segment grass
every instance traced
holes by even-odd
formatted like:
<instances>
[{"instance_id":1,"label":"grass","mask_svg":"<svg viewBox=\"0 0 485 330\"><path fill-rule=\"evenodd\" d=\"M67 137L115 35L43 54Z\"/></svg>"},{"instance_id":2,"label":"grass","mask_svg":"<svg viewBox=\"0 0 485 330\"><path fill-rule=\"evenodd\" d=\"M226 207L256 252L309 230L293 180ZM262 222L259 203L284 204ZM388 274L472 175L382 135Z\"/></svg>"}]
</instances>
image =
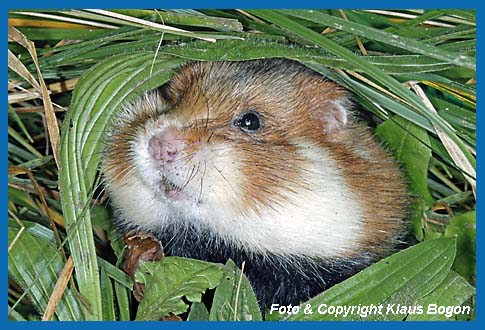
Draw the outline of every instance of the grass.
<instances>
[{"instance_id":1,"label":"grass","mask_svg":"<svg viewBox=\"0 0 485 330\"><path fill-rule=\"evenodd\" d=\"M95 189L99 183L98 167L103 135L110 118L122 102L164 83L178 65L191 60L245 60L273 57L287 57L301 62L351 90L362 113L377 127L376 134L390 147L407 170L413 198L412 233L419 242L446 236L457 236L457 252L453 269L470 284L475 285L475 252L476 64L475 60L476 32L475 12L468 10L214 10L118 10L10 11L9 16L9 128L8 133L9 181L9 319L132 319L131 281L119 267L122 257L123 244L116 238L105 196ZM61 283L66 290L53 291L55 283ZM22 251L50 251L28 255ZM43 312L53 304L56 312ZM72 274L71 260L76 270Z\"/></svg>"}]
</instances>

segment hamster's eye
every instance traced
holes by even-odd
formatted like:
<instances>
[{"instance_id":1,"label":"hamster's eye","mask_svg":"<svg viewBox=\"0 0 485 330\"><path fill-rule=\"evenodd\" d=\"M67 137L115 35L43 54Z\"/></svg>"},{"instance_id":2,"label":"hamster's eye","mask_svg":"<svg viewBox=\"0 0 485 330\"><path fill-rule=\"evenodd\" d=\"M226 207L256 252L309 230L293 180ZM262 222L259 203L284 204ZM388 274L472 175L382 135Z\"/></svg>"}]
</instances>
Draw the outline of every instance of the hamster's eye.
<instances>
[{"instance_id":1,"label":"hamster's eye","mask_svg":"<svg viewBox=\"0 0 485 330\"><path fill-rule=\"evenodd\" d=\"M252 111L248 111L242 113L238 115L234 121L234 126L238 127L242 130L248 133L252 133L256 132L260 130L262 126L261 122L260 115L258 112Z\"/></svg>"}]
</instances>

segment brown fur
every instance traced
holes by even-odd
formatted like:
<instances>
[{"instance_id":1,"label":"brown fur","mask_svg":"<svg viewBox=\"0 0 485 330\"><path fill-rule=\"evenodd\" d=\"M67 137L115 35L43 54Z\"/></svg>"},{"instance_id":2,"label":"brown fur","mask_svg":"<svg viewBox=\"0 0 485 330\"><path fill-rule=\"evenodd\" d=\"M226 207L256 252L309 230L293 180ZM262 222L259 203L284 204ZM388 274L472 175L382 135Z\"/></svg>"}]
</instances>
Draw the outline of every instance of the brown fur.
<instances>
[{"instance_id":1,"label":"brown fur","mask_svg":"<svg viewBox=\"0 0 485 330\"><path fill-rule=\"evenodd\" d=\"M306 139L329 151L343 173L348 184L360 200L365 216L365 235L360 244L361 251L371 250L380 255L401 232L407 196L401 173L392 158L376 143L365 127L351 120L346 126L341 122L333 100L349 105L347 94L342 88L298 64L289 61L273 60L269 66L255 60L244 64L224 62L200 62L183 66L161 93L166 99L171 115L188 124L182 135L189 141L209 140L214 143L229 142L238 153L244 178L242 186L244 194L234 203L241 207L241 213L245 214L250 210L257 214L261 209L287 202L280 190L295 191L308 188L305 173L302 169L307 161L296 154L297 147L291 142L296 138ZM148 111L139 111L134 120L114 133L108 148L110 155L106 168L118 180L122 180L132 166L129 151L136 135L155 114ZM259 134L245 134L231 126L234 116L247 108L261 113L264 127ZM355 150L366 153L368 157L364 157ZM332 129L332 123L339 127Z\"/></svg>"}]
</instances>

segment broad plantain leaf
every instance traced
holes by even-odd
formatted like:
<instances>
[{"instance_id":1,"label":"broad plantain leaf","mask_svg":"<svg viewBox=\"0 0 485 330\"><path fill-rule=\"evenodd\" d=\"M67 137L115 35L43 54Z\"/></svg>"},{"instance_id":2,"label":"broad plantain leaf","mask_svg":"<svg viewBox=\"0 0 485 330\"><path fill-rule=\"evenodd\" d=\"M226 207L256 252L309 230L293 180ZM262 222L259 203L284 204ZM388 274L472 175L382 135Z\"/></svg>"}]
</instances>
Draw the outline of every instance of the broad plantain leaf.
<instances>
[{"instance_id":1,"label":"broad plantain leaf","mask_svg":"<svg viewBox=\"0 0 485 330\"><path fill-rule=\"evenodd\" d=\"M203 302L195 302L191 305L189 313L187 317L187 321L208 321L209 319L209 312Z\"/></svg>"},{"instance_id":2,"label":"broad plantain leaf","mask_svg":"<svg viewBox=\"0 0 485 330\"><path fill-rule=\"evenodd\" d=\"M397 304L408 306L414 305L418 300L432 292L447 276L454 260L456 244L455 239L441 238L434 240L426 241L402 251L382 260L343 282L333 287L305 303L301 304L301 311L288 317L289 320L357 320L361 319L374 320L403 320L408 313L386 313L388 305ZM318 307L322 304L338 306L383 305L383 314L368 315L364 318L358 313L353 313L345 317L341 315L337 316L318 313ZM311 305L313 313L303 313L308 304Z\"/></svg>"},{"instance_id":3,"label":"broad plantain leaf","mask_svg":"<svg viewBox=\"0 0 485 330\"><path fill-rule=\"evenodd\" d=\"M206 290L215 288L221 281L224 271L223 265L205 262L197 260L177 257L166 257L157 262L146 262L140 261L140 266L135 275L136 281L145 284L144 296L138 308L136 320L156 320L171 314L177 315L187 311L188 305L183 301L183 297L192 302L201 302L201 296Z\"/></svg>"},{"instance_id":4,"label":"broad plantain leaf","mask_svg":"<svg viewBox=\"0 0 485 330\"><path fill-rule=\"evenodd\" d=\"M449 320L454 316L447 311L445 314L440 314L436 312L439 310L436 306L444 306L449 309L455 306L460 306L466 302L475 292L475 288L468 283L463 277L452 271L450 271L445 279L432 293L419 300L416 304L418 306L422 306L422 313L408 316L407 320Z\"/></svg>"},{"instance_id":5,"label":"broad plantain leaf","mask_svg":"<svg viewBox=\"0 0 485 330\"><path fill-rule=\"evenodd\" d=\"M452 237L456 236L457 244L457 257L453 266L453 269L469 280L473 281L475 279L476 259L476 210L454 216L450 220L450 224L446 227L445 236L448 237Z\"/></svg>"},{"instance_id":6,"label":"broad plantain leaf","mask_svg":"<svg viewBox=\"0 0 485 330\"><path fill-rule=\"evenodd\" d=\"M209 320L226 320L241 321L262 320L262 318L257 299L252 288L250 283L246 277L231 259L226 264L226 271L220 285L216 289L210 314Z\"/></svg>"}]
</instances>

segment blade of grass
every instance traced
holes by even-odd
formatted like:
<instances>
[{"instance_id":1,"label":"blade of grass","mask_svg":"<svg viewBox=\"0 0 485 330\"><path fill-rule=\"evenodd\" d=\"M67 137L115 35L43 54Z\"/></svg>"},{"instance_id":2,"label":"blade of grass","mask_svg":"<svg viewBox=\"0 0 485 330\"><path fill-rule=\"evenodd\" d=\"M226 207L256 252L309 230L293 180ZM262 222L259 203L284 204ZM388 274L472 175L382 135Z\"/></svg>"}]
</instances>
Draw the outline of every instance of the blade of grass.
<instances>
[{"instance_id":1,"label":"blade of grass","mask_svg":"<svg viewBox=\"0 0 485 330\"><path fill-rule=\"evenodd\" d=\"M21 32L14 28L9 26L8 33L10 38L25 47L29 52L35 64L39 82L38 84L40 88L37 92L41 93L45 111L47 129L52 148L54 158L58 167L59 167L58 150L60 139L59 132L59 128L47 87L42 77L42 76L37 57L36 49L34 43L28 40Z\"/></svg>"},{"instance_id":2,"label":"blade of grass","mask_svg":"<svg viewBox=\"0 0 485 330\"><path fill-rule=\"evenodd\" d=\"M126 24L134 25L135 26L148 28L160 31L192 37L207 41L214 42L217 40L213 38L202 37L195 33L181 29L148 21L140 19L126 15L118 14L117 13L105 10L91 9L86 11L100 15L101 17L104 16L117 19L124 22Z\"/></svg>"},{"instance_id":3,"label":"blade of grass","mask_svg":"<svg viewBox=\"0 0 485 330\"><path fill-rule=\"evenodd\" d=\"M319 64L308 64L309 67L318 72L332 79L361 97L368 100L372 104L377 104L382 108L386 109L386 113L384 117L380 116L383 120L388 118L388 113L394 113L419 126L432 133L436 133L433 127L426 118L406 107L402 104L389 97L383 93L370 88L367 86L355 80L351 79L348 75L341 71L334 72Z\"/></svg>"},{"instance_id":4,"label":"blade of grass","mask_svg":"<svg viewBox=\"0 0 485 330\"><path fill-rule=\"evenodd\" d=\"M448 152L452 158L459 168L463 169L464 174L466 174L465 177L470 184L473 192L476 196L476 173L474 168L470 162L467 159L460 148L446 135L439 128L435 127L437 134ZM431 103L420 86L415 82L410 82L410 85L423 100L423 101L429 109L431 111L436 113L436 111Z\"/></svg>"},{"instance_id":5,"label":"blade of grass","mask_svg":"<svg viewBox=\"0 0 485 330\"><path fill-rule=\"evenodd\" d=\"M35 160L37 157L28 151L15 145L15 144L9 142L8 145L8 151L9 165L11 161L12 162L23 163L23 162Z\"/></svg>"},{"instance_id":6,"label":"blade of grass","mask_svg":"<svg viewBox=\"0 0 485 330\"><path fill-rule=\"evenodd\" d=\"M118 27L114 25L110 25L102 23L79 19L71 18L64 16L52 14L47 14L38 12L24 11L14 12L16 11L12 12L12 13L29 16L45 18L50 19L56 21L62 21L79 24L82 26L90 26L107 29L114 29Z\"/></svg>"},{"instance_id":7,"label":"blade of grass","mask_svg":"<svg viewBox=\"0 0 485 330\"><path fill-rule=\"evenodd\" d=\"M277 11L261 10L251 10L252 13L308 39L310 41L334 54L347 60L351 63L362 68L368 74L382 85L387 87L391 91L400 96L422 115L443 130L459 147L474 168L476 161L462 141L458 138L454 131L443 119L433 112L430 112L419 98L390 76L368 63L347 49L335 43L321 35L300 25ZM342 24L349 23L342 20Z\"/></svg>"},{"instance_id":8,"label":"blade of grass","mask_svg":"<svg viewBox=\"0 0 485 330\"><path fill-rule=\"evenodd\" d=\"M101 267L100 272L100 284L103 289L102 302L103 310L103 314L102 321L116 321L115 303L114 299L113 286L111 281L108 277L105 271Z\"/></svg>"},{"instance_id":9,"label":"blade of grass","mask_svg":"<svg viewBox=\"0 0 485 330\"><path fill-rule=\"evenodd\" d=\"M114 282L114 286L116 298L119 314L119 320L122 321L130 321L130 303L131 291L130 291L125 287L121 285L117 282Z\"/></svg>"},{"instance_id":10,"label":"blade of grass","mask_svg":"<svg viewBox=\"0 0 485 330\"><path fill-rule=\"evenodd\" d=\"M91 40L96 39L102 36L106 33L106 29L78 29L56 28L47 28L25 27L17 27L28 39L33 41L37 40L41 41L50 40L61 40L65 39L70 40ZM39 49L39 54L43 53ZM53 49L48 49L51 51Z\"/></svg>"},{"instance_id":11,"label":"blade of grass","mask_svg":"<svg viewBox=\"0 0 485 330\"><path fill-rule=\"evenodd\" d=\"M33 155L39 158L43 156L40 152L39 152L27 141L17 132L11 127L9 125L8 130L8 134Z\"/></svg>"},{"instance_id":12,"label":"blade of grass","mask_svg":"<svg viewBox=\"0 0 485 330\"><path fill-rule=\"evenodd\" d=\"M40 90L40 86L33 76L30 72L18 58L9 50L8 51L8 67L14 71L33 86L35 89Z\"/></svg>"},{"instance_id":13,"label":"blade of grass","mask_svg":"<svg viewBox=\"0 0 485 330\"><path fill-rule=\"evenodd\" d=\"M8 112L9 118L11 117L19 127L23 133L30 143L33 143L33 140L30 134L27 130L24 124L15 110L9 105L8 106Z\"/></svg>"},{"instance_id":14,"label":"blade of grass","mask_svg":"<svg viewBox=\"0 0 485 330\"><path fill-rule=\"evenodd\" d=\"M443 51L443 50L411 38L404 37L359 24L319 12L315 11L297 10L281 10L277 12L286 15L290 15L333 27L333 28L361 36L365 38L410 51L414 53L422 54L430 57L446 61L455 65L469 68L475 70L476 66L475 60L461 54Z\"/></svg>"},{"instance_id":15,"label":"blade of grass","mask_svg":"<svg viewBox=\"0 0 485 330\"><path fill-rule=\"evenodd\" d=\"M53 290L53 292L49 299L48 303L44 312L42 316L42 321L51 320L59 303L60 302L69 282L72 272L74 268L74 264L71 257L69 257L61 273Z\"/></svg>"},{"instance_id":16,"label":"blade of grass","mask_svg":"<svg viewBox=\"0 0 485 330\"><path fill-rule=\"evenodd\" d=\"M120 10L113 10L113 12L129 16L141 18L144 17L151 17L158 21L163 20L162 23L199 27L204 27L216 30L225 31L243 31L242 25L237 19L232 19L208 16L197 12L196 14L178 13L165 11L122 9Z\"/></svg>"}]
</instances>

